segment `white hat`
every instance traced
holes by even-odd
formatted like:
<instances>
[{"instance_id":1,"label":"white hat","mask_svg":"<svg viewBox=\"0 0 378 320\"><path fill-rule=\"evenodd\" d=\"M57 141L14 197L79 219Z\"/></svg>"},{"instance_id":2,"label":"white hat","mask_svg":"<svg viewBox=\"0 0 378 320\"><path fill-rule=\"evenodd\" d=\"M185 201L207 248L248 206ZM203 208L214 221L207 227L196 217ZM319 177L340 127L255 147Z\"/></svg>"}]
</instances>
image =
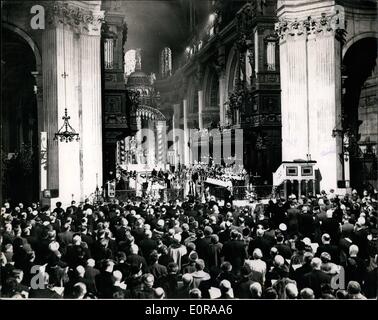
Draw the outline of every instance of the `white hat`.
<instances>
[{"instance_id":1,"label":"white hat","mask_svg":"<svg viewBox=\"0 0 378 320\"><path fill-rule=\"evenodd\" d=\"M284 232L285 230L286 232L287 228L286 224L282 223L279 225L279 229Z\"/></svg>"}]
</instances>

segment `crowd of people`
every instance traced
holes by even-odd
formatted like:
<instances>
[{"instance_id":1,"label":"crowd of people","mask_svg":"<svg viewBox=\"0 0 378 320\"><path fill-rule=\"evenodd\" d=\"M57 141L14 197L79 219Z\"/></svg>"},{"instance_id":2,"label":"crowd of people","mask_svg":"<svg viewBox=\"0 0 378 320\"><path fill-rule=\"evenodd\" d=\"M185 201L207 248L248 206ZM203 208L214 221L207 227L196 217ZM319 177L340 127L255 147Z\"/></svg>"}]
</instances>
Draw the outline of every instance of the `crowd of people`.
<instances>
[{"instance_id":1,"label":"crowd of people","mask_svg":"<svg viewBox=\"0 0 378 320\"><path fill-rule=\"evenodd\" d=\"M340 196L323 192L318 195L271 199L266 206L258 197L247 206L237 207L229 200L221 206L218 199L210 195L204 200L190 196L168 202L158 202L140 198L131 198L123 202L115 200L94 205L87 201L78 205L73 201L67 208L58 202L55 207L41 206L36 202L30 205L5 203L1 210L0 260L1 296L6 298L143 299L196 299L200 298L223 299L377 299L378 251L377 194L364 193L360 195L354 190L351 195Z\"/></svg>"}]
</instances>

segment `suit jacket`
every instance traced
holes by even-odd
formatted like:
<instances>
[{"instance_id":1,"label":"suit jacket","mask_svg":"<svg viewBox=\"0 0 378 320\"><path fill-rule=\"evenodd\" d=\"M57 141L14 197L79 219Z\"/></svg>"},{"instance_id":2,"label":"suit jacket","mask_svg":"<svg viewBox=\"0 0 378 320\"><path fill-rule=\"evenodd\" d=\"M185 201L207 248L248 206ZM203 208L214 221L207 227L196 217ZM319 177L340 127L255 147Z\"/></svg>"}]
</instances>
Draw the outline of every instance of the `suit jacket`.
<instances>
[{"instance_id":1,"label":"suit jacket","mask_svg":"<svg viewBox=\"0 0 378 320\"><path fill-rule=\"evenodd\" d=\"M113 278L112 273L108 272L102 272L95 277L95 282L98 293L99 298L101 298L108 299L113 297L113 292L112 290L114 282Z\"/></svg>"},{"instance_id":2,"label":"suit jacket","mask_svg":"<svg viewBox=\"0 0 378 320\"><path fill-rule=\"evenodd\" d=\"M272 245L270 241L265 236L263 237L258 237L255 239L249 242L248 253L251 257L252 256L254 249L258 248L262 251L263 255L263 258L267 258L269 256L270 250Z\"/></svg>"},{"instance_id":3,"label":"suit jacket","mask_svg":"<svg viewBox=\"0 0 378 320\"><path fill-rule=\"evenodd\" d=\"M313 234L315 230L315 221L313 216L309 213L304 213L306 214L301 214L299 217L299 230L301 234L305 237L311 237Z\"/></svg>"},{"instance_id":4,"label":"suit jacket","mask_svg":"<svg viewBox=\"0 0 378 320\"><path fill-rule=\"evenodd\" d=\"M140 248L142 253L146 260L147 259L149 258L149 254L155 249L157 248L157 243L155 240L151 239L145 239L140 242Z\"/></svg>"},{"instance_id":5,"label":"suit jacket","mask_svg":"<svg viewBox=\"0 0 378 320\"><path fill-rule=\"evenodd\" d=\"M322 233L328 233L331 237L331 242L332 240L334 244L336 240L337 242L340 235L340 227L338 221L334 218L328 218L322 223L321 227Z\"/></svg>"},{"instance_id":6,"label":"suit jacket","mask_svg":"<svg viewBox=\"0 0 378 320\"><path fill-rule=\"evenodd\" d=\"M221 252L221 256L224 256L226 262L227 261L228 261L232 264L234 273L238 273L243 265L246 257L246 253L244 243L243 241L235 240L230 240L224 244Z\"/></svg>"},{"instance_id":7,"label":"suit jacket","mask_svg":"<svg viewBox=\"0 0 378 320\"><path fill-rule=\"evenodd\" d=\"M304 282L304 275L312 271L312 268L310 264L304 264L293 272L292 279L296 281L298 286L299 291L305 287Z\"/></svg>"},{"instance_id":8,"label":"suit jacket","mask_svg":"<svg viewBox=\"0 0 378 320\"><path fill-rule=\"evenodd\" d=\"M284 244L276 244L275 246L277 249L279 254L285 258L283 259L290 259L292 255L292 251L290 247L288 245Z\"/></svg>"},{"instance_id":9,"label":"suit jacket","mask_svg":"<svg viewBox=\"0 0 378 320\"><path fill-rule=\"evenodd\" d=\"M327 244L323 244L318 247L318 248L315 255L316 257L320 257L321 253L326 252L330 254L331 256L332 262L339 264L340 262L340 253L339 248L335 245Z\"/></svg>"},{"instance_id":10,"label":"suit jacket","mask_svg":"<svg viewBox=\"0 0 378 320\"><path fill-rule=\"evenodd\" d=\"M312 270L312 271L304 275L303 279L303 283L304 287L306 287L311 288L314 292L315 298L320 298L321 296L321 291L322 285L326 284L330 284L331 280L331 276L327 274L320 270Z\"/></svg>"},{"instance_id":11,"label":"suit jacket","mask_svg":"<svg viewBox=\"0 0 378 320\"><path fill-rule=\"evenodd\" d=\"M200 239L197 239L195 242L196 247L196 251L200 259L204 259L206 263L207 263L209 251L209 244L205 237Z\"/></svg>"},{"instance_id":12,"label":"suit jacket","mask_svg":"<svg viewBox=\"0 0 378 320\"><path fill-rule=\"evenodd\" d=\"M99 273L101 272L97 269L96 268L87 266L85 270L84 278L87 280L88 285L87 290L88 288L88 292L95 293L97 292L96 284L95 280L97 275L101 274Z\"/></svg>"},{"instance_id":13,"label":"suit jacket","mask_svg":"<svg viewBox=\"0 0 378 320\"><path fill-rule=\"evenodd\" d=\"M60 233L58 233L58 239L60 243L61 244L65 244L63 245L68 246L68 244L72 243L73 234L75 234L71 231L68 230Z\"/></svg>"},{"instance_id":14,"label":"suit jacket","mask_svg":"<svg viewBox=\"0 0 378 320\"><path fill-rule=\"evenodd\" d=\"M378 267L376 267L376 268L369 272L367 274L364 280L363 291L363 292L368 299L373 299L378 297Z\"/></svg>"},{"instance_id":15,"label":"suit jacket","mask_svg":"<svg viewBox=\"0 0 378 320\"><path fill-rule=\"evenodd\" d=\"M155 263L148 268L150 273L155 277L155 282L159 280L161 278L167 275L167 268L164 266L158 263Z\"/></svg>"},{"instance_id":16,"label":"suit jacket","mask_svg":"<svg viewBox=\"0 0 378 320\"><path fill-rule=\"evenodd\" d=\"M247 299L251 298L250 287L251 284L255 282L254 281L248 278L244 278L236 285L235 292L235 297L242 299Z\"/></svg>"},{"instance_id":17,"label":"suit jacket","mask_svg":"<svg viewBox=\"0 0 378 320\"><path fill-rule=\"evenodd\" d=\"M147 270L147 264L145 258L139 255L131 254L127 256L127 260L130 265L138 265L142 264L142 270L144 274Z\"/></svg>"},{"instance_id":18,"label":"suit jacket","mask_svg":"<svg viewBox=\"0 0 378 320\"><path fill-rule=\"evenodd\" d=\"M300 210L296 208L291 208L287 210L288 226L288 232L291 233L295 233L298 231L299 221Z\"/></svg>"},{"instance_id":19,"label":"suit jacket","mask_svg":"<svg viewBox=\"0 0 378 320\"><path fill-rule=\"evenodd\" d=\"M30 290L29 297L29 298L40 299L60 299L63 297L61 296L51 289L47 288L43 289L39 289L33 290L35 289Z\"/></svg>"}]
</instances>

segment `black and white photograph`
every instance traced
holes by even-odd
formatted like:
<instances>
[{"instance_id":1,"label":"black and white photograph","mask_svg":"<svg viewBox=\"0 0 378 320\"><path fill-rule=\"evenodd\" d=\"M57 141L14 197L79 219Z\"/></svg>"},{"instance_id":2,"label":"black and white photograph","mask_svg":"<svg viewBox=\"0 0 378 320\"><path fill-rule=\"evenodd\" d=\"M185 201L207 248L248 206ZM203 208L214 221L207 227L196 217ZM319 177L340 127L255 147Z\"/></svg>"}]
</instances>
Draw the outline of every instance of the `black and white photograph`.
<instances>
[{"instance_id":1,"label":"black and white photograph","mask_svg":"<svg viewBox=\"0 0 378 320\"><path fill-rule=\"evenodd\" d=\"M265 310L283 304L280 300L296 300L297 305L308 303L303 300L378 300L378 0L102 0L82 1L4 0L1 5L0 288L0 299L12 304L16 300L60 300L58 308L65 309L62 301L79 300L106 302L129 300L142 308L140 319L205 317L222 315L232 319L241 310L236 303L265 303Z\"/></svg>"}]
</instances>

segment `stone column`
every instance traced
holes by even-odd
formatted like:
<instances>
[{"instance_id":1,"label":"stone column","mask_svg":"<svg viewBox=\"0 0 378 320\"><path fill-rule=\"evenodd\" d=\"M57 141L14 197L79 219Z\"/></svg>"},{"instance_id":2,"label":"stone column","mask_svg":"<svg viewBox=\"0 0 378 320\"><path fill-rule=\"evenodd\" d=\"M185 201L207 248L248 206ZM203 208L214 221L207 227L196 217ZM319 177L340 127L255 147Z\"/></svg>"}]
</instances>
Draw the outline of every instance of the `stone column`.
<instances>
[{"instance_id":1,"label":"stone column","mask_svg":"<svg viewBox=\"0 0 378 320\"><path fill-rule=\"evenodd\" d=\"M342 152L342 136L338 135L333 138L332 131L336 128L341 128L341 76L340 72L341 58L341 51L340 42L336 39L334 30L329 30L322 28L309 36L308 47L308 74L309 128L309 141L311 158L316 160L322 176L321 184L321 188L326 190L333 189L337 190L337 181L342 179L342 173L343 164L339 156Z\"/></svg>"},{"instance_id":2,"label":"stone column","mask_svg":"<svg viewBox=\"0 0 378 320\"><path fill-rule=\"evenodd\" d=\"M53 205L55 201L61 201L64 205L68 204L74 198L79 201L81 195L80 182L79 143L75 141L67 143L53 140L54 136L63 125L62 117L65 113L65 107L67 110L71 126L81 133L78 126L79 106L77 91L78 77L77 60L78 62L74 33L67 24L56 22L48 25L42 36L42 49L43 99L44 107L47 122L46 126L47 136L47 189L57 189L59 193L58 198L52 200Z\"/></svg>"},{"instance_id":3,"label":"stone column","mask_svg":"<svg viewBox=\"0 0 378 320\"><path fill-rule=\"evenodd\" d=\"M186 98L184 99L183 100L183 117L184 125L183 123L184 130L183 153L184 157L183 161L186 166L188 166L190 163L190 152L188 144L189 140L188 118L188 102Z\"/></svg>"},{"instance_id":4,"label":"stone column","mask_svg":"<svg viewBox=\"0 0 378 320\"><path fill-rule=\"evenodd\" d=\"M156 157L158 165L165 166L166 162L166 157L167 151L165 147L166 145L166 138L165 140L166 134L166 125L165 121L158 120L156 124L156 128L157 136L156 134L157 139L156 143L157 145L157 153Z\"/></svg>"},{"instance_id":5,"label":"stone column","mask_svg":"<svg viewBox=\"0 0 378 320\"><path fill-rule=\"evenodd\" d=\"M61 201L64 206L69 204L72 199L79 201L91 195L96 190L96 176L102 182L102 150L101 89L100 32L103 13L100 9L100 1L82 3L70 2L66 3L67 7L61 2L52 2L46 5L47 26L42 35L43 85L43 100L47 123L46 127L48 143L48 167L47 188L59 190L59 197L52 202ZM74 141L66 143L53 140L54 135L63 124L62 118L66 107L70 124L79 134L80 142Z\"/></svg>"},{"instance_id":6,"label":"stone column","mask_svg":"<svg viewBox=\"0 0 378 320\"><path fill-rule=\"evenodd\" d=\"M198 90L198 117L199 129L202 130L203 128L203 90Z\"/></svg>"},{"instance_id":7,"label":"stone column","mask_svg":"<svg viewBox=\"0 0 378 320\"><path fill-rule=\"evenodd\" d=\"M83 150L82 154L83 168L82 166L83 195L88 196L96 189L96 175L101 182L102 180L102 133L101 100L101 82L100 33L96 34L85 34L80 36L81 60L81 82L82 94L81 115L80 119L82 123L82 133L81 137Z\"/></svg>"},{"instance_id":8,"label":"stone column","mask_svg":"<svg viewBox=\"0 0 378 320\"><path fill-rule=\"evenodd\" d=\"M226 82L225 77L225 73L223 72L222 71L219 75L219 114L220 124L222 127L225 123L225 111L224 107L225 99L225 84Z\"/></svg>"},{"instance_id":9,"label":"stone column","mask_svg":"<svg viewBox=\"0 0 378 320\"><path fill-rule=\"evenodd\" d=\"M156 144L156 140L155 133L156 135L155 124L155 120L149 117L148 122L148 130L146 130L147 140L146 146L148 154L147 160L147 164L150 166L155 167L156 161L156 154L155 150Z\"/></svg>"},{"instance_id":10,"label":"stone column","mask_svg":"<svg viewBox=\"0 0 378 320\"><path fill-rule=\"evenodd\" d=\"M341 6L334 6L334 1L323 0L315 4L307 1L298 1L294 7L287 7L288 1L281 1L277 12L280 22L275 25L280 38L281 102L282 124L282 160L289 161L300 158L305 159L309 157L317 162L317 167L322 177L320 189L337 189L337 182L342 176L342 164L339 158L341 150L341 137L332 137L332 130L340 126L341 116L340 106L341 84L340 66L341 60L339 36L341 30L345 29L344 14Z\"/></svg>"},{"instance_id":11,"label":"stone column","mask_svg":"<svg viewBox=\"0 0 378 320\"><path fill-rule=\"evenodd\" d=\"M58 144L53 139L54 135L58 130L58 120L62 117L58 113L58 100L57 96L58 83L61 79L58 73L57 67L58 49L60 50L57 45L57 31L54 25L53 27L45 29L42 35L42 56L43 62L42 66L43 92L43 109L45 111L45 117L47 136L48 137L47 148L49 155L47 162L47 188L52 189L59 189L59 180L58 161L59 157L58 152Z\"/></svg>"},{"instance_id":12,"label":"stone column","mask_svg":"<svg viewBox=\"0 0 378 320\"><path fill-rule=\"evenodd\" d=\"M291 161L295 159L305 159L308 152L308 112L307 89L307 61L306 32L301 30L287 37L282 39L280 45L281 86L282 140L282 161Z\"/></svg>"},{"instance_id":13,"label":"stone column","mask_svg":"<svg viewBox=\"0 0 378 320\"><path fill-rule=\"evenodd\" d=\"M142 148L141 144L142 140L142 120L140 114L137 113L136 116L136 127L137 131L135 135L135 148L134 153L135 151L135 156L137 164L142 163L142 158L140 154L142 152Z\"/></svg>"},{"instance_id":14,"label":"stone column","mask_svg":"<svg viewBox=\"0 0 378 320\"><path fill-rule=\"evenodd\" d=\"M179 114L180 104L174 104L173 107L172 127L172 150L174 155L173 160L176 169L179 161L179 147L176 142L177 127L176 129L176 127L179 122Z\"/></svg>"},{"instance_id":15,"label":"stone column","mask_svg":"<svg viewBox=\"0 0 378 320\"><path fill-rule=\"evenodd\" d=\"M284 186L284 196L286 200L288 196L287 191L287 180L284 180L283 184Z\"/></svg>"},{"instance_id":16,"label":"stone column","mask_svg":"<svg viewBox=\"0 0 378 320\"><path fill-rule=\"evenodd\" d=\"M302 188L302 180L300 179L296 180L298 181L298 199L301 197L302 193L301 186Z\"/></svg>"}]
</instances>

